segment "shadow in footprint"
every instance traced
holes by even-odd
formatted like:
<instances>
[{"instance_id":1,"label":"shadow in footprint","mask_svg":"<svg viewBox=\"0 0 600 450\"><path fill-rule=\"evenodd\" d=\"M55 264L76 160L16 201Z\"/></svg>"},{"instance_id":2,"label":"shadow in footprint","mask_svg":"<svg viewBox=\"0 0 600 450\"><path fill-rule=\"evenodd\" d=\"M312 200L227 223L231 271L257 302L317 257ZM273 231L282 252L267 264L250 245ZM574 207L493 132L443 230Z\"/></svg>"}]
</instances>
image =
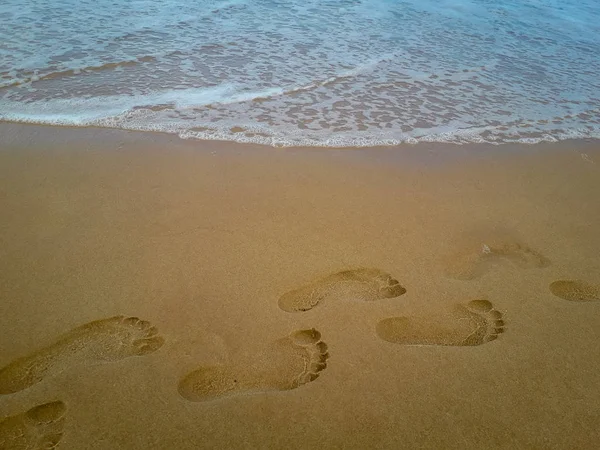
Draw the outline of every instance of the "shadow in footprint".
<instances>
[{"instance_id":1,"label":"shadow in footprint","mask_svg":"<svg viewBox=\"0 0 600 450\"><path fill-rule=\"evenodd\" d=\"M178 390L181 396L187 400L196 402L209 401L232 396L274 391L284 391L297 388L318 378L320 372L326 368L326 362L329 356L327 352L327 345L321 341L321 335L316 329L295 331L288 336L271 343L263 352L252 356L250 360L241 360L231 365L205 366L193 371L182 378L179 383Z\"/></svg>"},{"instance_id":2,"label":"shadow in footprint","mask_svg":"<svg viewBox=\"0 0 600 450\"><path fill-rule=\"evenodd\" d=\"M389 274L377 269L362 268L351 270L341 271L319 279L297 289L288 292L280 297L278 304L281 309L288 312L302 312L312 309L327 298L334 297L352 298L367 301L372 301L387 298L394 298L406 293L406 289L400 285L398 281Z\"/></svg>"},{"instance_id":3,"label":"shadow in footprint","mask_svg":"<svg viewBox=\"0 0 600 450\"><path fill-rule=\"evenodd\" d=\"M117 361L132 356L141 356L154 352L163 345L164 339L158 335L158 330L148 322L135 317L116 316L111 318L91 322L76 328L61 337L51 345L22 358L16 360L0 370L0 394L8 394L18 392L35 384L47 377L55 375L71 367L78 365Z\"/></svg>"},{"instance_id":4,"label":"shadow in footprint","mask_svg":"<svg viewBox=\"0 0 600 450\"><path fill-rule=\"evenodd\" d=\"M34 407L23 413L6 418L0 422L0 449L4 450L29 449L33 450L52 449L56 447L62 437L65 419L66 408L63 402L59 401L55 401Z\"/></svg>"},{"instance_id":5,"label":"shadow in footprint","mask_svg":"<svg viewBox=\"0 0 600 450\"><path fill-rule=\"evenodd\" d=\"M552 294L565 300L576 302L587 302L600 301L600 286L590 284L580 280L559 280L550 284L549 288Z\"/></svg>"},{"instance_id":6,"label":"shadow in footprint","mask_svg":"<svg viewBox=\"0 0 600 450\"><path fill-rule=\"evenodd\" d=\"M376 327L376 333L381 339L393 343L405 345L461 346L477 346L496 339L500 333L503 333L505 324L499 311L495 310L491 302L484 300L473 300L464 305L460 304L455 306L449 313L422 317L395 317L387 318L379 322Z\"/></svg>"},{"instance_id":7,"label":"shadow in footprint","mask_svg":"<svg viewBox=\"0 0 600 450\"><path fill-rule=\"evenodd\" d=\"M450 277L462 280L469 280L478 278L499 265L510 265L524 269L533 268L544 268L550 266L550 261L540 253L505 232L494 234L471 237L472 244L464 245L466 246L446 261L446 274Z\"/></svg>"}]
</instances>

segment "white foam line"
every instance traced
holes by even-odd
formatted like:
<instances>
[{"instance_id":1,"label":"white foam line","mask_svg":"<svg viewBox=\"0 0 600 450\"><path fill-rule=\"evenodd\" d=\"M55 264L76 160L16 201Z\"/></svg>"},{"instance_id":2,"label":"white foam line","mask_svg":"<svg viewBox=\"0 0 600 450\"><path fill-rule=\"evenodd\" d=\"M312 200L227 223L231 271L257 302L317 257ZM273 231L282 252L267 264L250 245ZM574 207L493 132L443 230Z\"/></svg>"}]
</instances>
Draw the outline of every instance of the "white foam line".
<instances>
[{"instance_id":1,"label":"white foam line","mask_svg":"<svg viewBox=\"0 0 600 450\"><path fill-rule=\"evenodd\" d=\"M474 143L484 143L496 145L511 143L533 144L575 139L600 139L600 127L572 129L553 134L546 133L536 137L520 136L514 132L498 131L493 128L464 129L450 130L446 132L425 134L418 137L402 134L396 136L371 134L366 136L346 135L324 138L310 138L293 129L288 133L273 132L265 128L243 127L250 135L232 132L230 128L214 128L203 131L188 130L177 124L128 123L124 123L116 117L97 120L65 121L59 119L45 120L26 118L7 118L0 115L0 119L13 122L58 125L83 126L92 126L140 131L160 132L178 135L181 139L213 140L267 145L277 147L320 147L329 148L394 146L402 144L416 144L426 142L444 143L460 145ZM481 135L485 131L492 135L486 138Z\"/></svg>"}]
</instances>

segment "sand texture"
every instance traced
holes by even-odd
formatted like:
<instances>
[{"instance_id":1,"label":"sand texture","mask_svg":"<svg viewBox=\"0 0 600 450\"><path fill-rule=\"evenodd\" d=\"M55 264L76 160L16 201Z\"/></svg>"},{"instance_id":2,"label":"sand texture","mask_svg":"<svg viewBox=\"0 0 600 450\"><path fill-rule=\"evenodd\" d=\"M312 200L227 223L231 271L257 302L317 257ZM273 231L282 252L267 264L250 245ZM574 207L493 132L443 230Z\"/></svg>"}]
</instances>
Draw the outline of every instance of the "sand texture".
<instances>
[{"instance_id":1,"label":"sand texture","mask_svg":"<svg viewBox=\"0 0 600 450\"><path fill-rule=\"evenodd\" d=\"M0 449L292 449L596 449L600 440L600 351L600 149L596 143L569 142L531 146L459 146L437 145L362 150L276 149L211 142L182 141L168 136L95 129L76 129L0 124Z\"/></svg>"}]
</instances>

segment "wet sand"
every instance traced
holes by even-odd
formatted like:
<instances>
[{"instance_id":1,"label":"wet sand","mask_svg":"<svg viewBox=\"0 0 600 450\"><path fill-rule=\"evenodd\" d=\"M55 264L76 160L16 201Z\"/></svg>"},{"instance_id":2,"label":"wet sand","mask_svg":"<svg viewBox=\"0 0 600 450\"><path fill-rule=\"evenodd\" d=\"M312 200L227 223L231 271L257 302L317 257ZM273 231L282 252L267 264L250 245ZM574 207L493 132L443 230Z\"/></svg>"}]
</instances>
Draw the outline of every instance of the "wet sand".
<instances>
[{"instance_id":1,"label":"wet sand","mask_svg":"<svg viewBox=\"0 0 600 450\"><path fill-rule=\"evenodd\" d=\"M332 448L517 449L595 449L600 436L600 359L597 344L600 310L600 147L596 141L502 147L434 145L366 150L278 149L220 143L183 141L170 136L97 129L76 129L0 124L0 419L0 442L8 449L40 442L62 449Z\"/></svg>"}]
</instances>

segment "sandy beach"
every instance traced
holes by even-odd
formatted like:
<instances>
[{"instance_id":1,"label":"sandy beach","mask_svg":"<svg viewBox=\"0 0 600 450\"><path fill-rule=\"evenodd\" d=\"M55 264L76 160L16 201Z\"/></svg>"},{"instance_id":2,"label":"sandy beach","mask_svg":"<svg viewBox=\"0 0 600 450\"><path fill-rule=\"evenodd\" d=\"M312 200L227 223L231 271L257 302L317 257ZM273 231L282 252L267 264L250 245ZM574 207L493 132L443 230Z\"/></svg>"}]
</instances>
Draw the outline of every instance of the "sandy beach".
<instances>
[{"instance_id":1,"label":"sandy beach","mask_svg":"<svg viewBox=\"0 0 600 450\"><path fill-rule=\"evenodd\" d=\"M488 146L435 144L367 149L276 148L186 140L166 135L91 128L76 129L2 123L0 131L0 449L38 449L42 444L61 449L387 449L596 449L600 438L600 355L597 344L600 322L600 150L599 141L566 141L554 144Z\"/></svg>"}]
</instances>

